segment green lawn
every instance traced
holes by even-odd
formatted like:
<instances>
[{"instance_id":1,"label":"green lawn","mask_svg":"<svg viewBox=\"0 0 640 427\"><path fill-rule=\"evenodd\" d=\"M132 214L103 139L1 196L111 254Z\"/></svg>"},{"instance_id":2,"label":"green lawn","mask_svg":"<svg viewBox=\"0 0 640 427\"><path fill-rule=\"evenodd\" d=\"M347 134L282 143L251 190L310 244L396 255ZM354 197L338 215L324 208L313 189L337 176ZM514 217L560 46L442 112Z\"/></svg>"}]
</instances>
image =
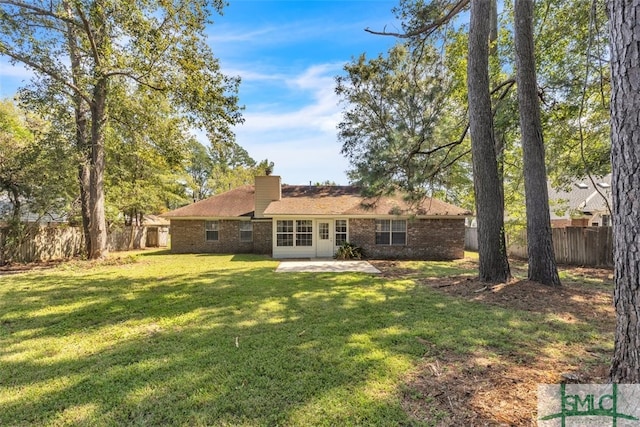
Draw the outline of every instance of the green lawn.
<instances>
[{"instance_id":1,"label":"green lawn","mask_svg":"<svg viewBox=\"0 0 640 427\"><path fill-rule=\"evenodd\" d=\"M597 333L586 323L563 324L534 313L514 311L450 298L408 279L391 279L362 274L274 273L278 262L258 256L172 255L161 251L143 253L98 264L83 262L67 263L52 271L0 276L0 425L76 425L99 426L133 425L310 426L391 426L416 424L401 406L406 380L421 359L443 352L522 355L523 361L541 352L554 352L554 346L580 341L597 341ZM454 263L420 263L412 267L425 274L469 273L468 268ZM432 423L437 423L440 413L434 410Z\"/></svg>"}]
</instances>

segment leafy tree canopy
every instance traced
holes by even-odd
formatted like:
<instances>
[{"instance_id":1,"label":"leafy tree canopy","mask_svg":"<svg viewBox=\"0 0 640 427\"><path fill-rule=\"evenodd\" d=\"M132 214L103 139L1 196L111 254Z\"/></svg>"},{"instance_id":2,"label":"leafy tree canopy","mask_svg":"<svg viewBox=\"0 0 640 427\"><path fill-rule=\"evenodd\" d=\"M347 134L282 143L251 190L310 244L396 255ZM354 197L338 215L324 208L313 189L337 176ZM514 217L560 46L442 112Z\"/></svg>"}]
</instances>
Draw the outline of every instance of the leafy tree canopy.
<instances>
[{"instance_id":1,"label":"leafy tree canopy","mask_svg":"<svg viewBox=\"0 0 640 427\"><path fill-rule=\"evenodd\" d=\"M442 58L434 48L425 46L418 50L399 44L390 50L387 57L381 56L368 60L364 54L345 67L346 76L337 78L336 92L345 103L343 118L339 126L339 138L343 144L342 151L348 158L352 167L349 173L350 180L362 186L373 195L392 193L400 189L410 192L415 198L421 198L435 190L445 189L451 180L465 179L455 161L467 155L459 128L454 125L459 114L456 105L446 101L451 97L452 84L451 75L442 62Z\"/></svg>"}]
</instances>

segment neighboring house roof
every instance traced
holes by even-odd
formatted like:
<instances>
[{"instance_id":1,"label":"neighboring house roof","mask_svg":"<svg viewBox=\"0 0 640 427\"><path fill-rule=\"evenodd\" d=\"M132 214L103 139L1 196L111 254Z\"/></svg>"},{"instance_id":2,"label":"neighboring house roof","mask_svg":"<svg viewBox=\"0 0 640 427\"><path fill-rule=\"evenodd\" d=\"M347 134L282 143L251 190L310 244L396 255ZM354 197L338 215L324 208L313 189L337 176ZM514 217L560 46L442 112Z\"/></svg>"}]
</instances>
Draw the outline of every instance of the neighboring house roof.
<instances>
[{"instance_id":1,"label":"neighboring house roof","mask_svg":"<svg viewBox=\"0 0 640 427\"><path fill-rule=\"evenodd\" d=\"M352 186L303 186L283 185L281 189L281 199L273 201L267 206L264 212L265 216L334 216L338 215L353 216L393 215L448 216L464 216L471 215L469 211L429 197L416 206L412 206L400 197L384 197L368 199L361 196L359 188ZM255 208L255 195L254 186L244 186L162 215L169 218L225 217L251 216Z\"/></svg>"},{"instance_id":2,"label":"neighboring house roof","mask_svg":"<svg viewBox=\"0 0 640 427\"><path fill-rule=\"evenodd\" d=\"M593 215L597 213L608 213L608 207L602 195L606 197L610 205L611 202L611 174L604 177L595 179L597 190L589 179L574 183L570 189L554 189L550 187L549 192L549 198L551 214L551 219L557 219L568 218L577 212L587 215Z\"/></svg>"},{"instance_id":3,"label":"neighboring house roof","mask_svg":"<svg viewBox=\"0 0 640 427\"><path fill-rule=\"evenodd\" d=\"M163 214L162 216L166 218L184 218L217 217L223 218L247 216L252 217L255 207L255 191L253 185L246 185L208 198Z\"/></svg>"}]
</instances>

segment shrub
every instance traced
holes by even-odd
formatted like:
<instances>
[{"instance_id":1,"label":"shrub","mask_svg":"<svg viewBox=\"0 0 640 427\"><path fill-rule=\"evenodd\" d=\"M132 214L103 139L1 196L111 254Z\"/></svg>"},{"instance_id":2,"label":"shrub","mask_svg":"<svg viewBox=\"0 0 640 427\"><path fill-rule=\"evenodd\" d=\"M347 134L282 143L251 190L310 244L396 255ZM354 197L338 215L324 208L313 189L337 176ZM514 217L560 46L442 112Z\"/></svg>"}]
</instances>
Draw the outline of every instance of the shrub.
<instances>
[{"instance_id":1,"label":"shrub","mask_svg":"<svg viewBox=\"0 0 640 427\"><path fill-rule=\"evenodd\" d=\"M364 255L363 249L358 246L348 242L344 242L338 249L335 254L334 258L343 260L350 259L362 259Z\"/></svg>"}]
</instances>

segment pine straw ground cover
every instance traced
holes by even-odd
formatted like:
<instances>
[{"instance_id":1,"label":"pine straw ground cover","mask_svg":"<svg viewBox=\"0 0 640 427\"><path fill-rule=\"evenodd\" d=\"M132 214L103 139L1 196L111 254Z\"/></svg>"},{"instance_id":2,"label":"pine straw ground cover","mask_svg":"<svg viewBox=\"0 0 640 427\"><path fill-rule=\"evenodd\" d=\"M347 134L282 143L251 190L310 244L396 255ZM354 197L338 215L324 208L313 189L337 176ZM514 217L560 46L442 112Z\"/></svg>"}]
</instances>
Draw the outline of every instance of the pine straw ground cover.
<instances>
[{"instance_id":1,"label":"pine straw ground cover","mask_svg":"<svg viewBox=\"0 0 640 427\"><path fill-rule=\"evenodd\" d=\"M444 426L477 425L536 426L537 385L545 383L606 383L613 344L615 315L612 303L613 275L612 270L560 266L560 274L563 284L562 288L554 289L526 280L526 263L511 259L513 278L509 283L490 286L480 282L470 273L445 277L432 275L439 263L375 262L387 277L412 277L418 284L455 298L488 308L504 309L521 313L523 318L539 319L539 330L544 331L539 337L519 342L519 347L506 351L494 351L495 343L487 342L466 354L442 349L425 340L426 351L422 361L407 381L403 406L416 419L429 419L435 411L444 414L437 424ZM578 330L583 325L591 331L582 335L570 333L557 336L555 332L565 328ZM476 268L476 262L469 258L458 263L459 267ZM507 334L511 321L507 320L505 325ZM433 403L427 407L423 404L425 400ZM450 264L443 263L441 267L450 268Z\"/></svg>"},{"instance_id":2,"label":"pine straw ground cover","mask_svg":"<svg viewBox=\"0 0 640 427\"><path fill-rule=\"evenodd\" d=\"M73 261L25 273L0 275L0 425L62 425L112 426L129 425L286 426L535 425L536 384L566 381L603 382L612 346L611 271L563 269L564 288L556 290L518 280L489 289L474 279L476 261L471 258L455 262L375 262L384 273L377 276L359 273L274 273L277 261L257 256L205 255L172 255L162 251L120 255L101 262ZM526 277L523 264L515 264L516 277Z\"/></svg>"}]
</instances>

